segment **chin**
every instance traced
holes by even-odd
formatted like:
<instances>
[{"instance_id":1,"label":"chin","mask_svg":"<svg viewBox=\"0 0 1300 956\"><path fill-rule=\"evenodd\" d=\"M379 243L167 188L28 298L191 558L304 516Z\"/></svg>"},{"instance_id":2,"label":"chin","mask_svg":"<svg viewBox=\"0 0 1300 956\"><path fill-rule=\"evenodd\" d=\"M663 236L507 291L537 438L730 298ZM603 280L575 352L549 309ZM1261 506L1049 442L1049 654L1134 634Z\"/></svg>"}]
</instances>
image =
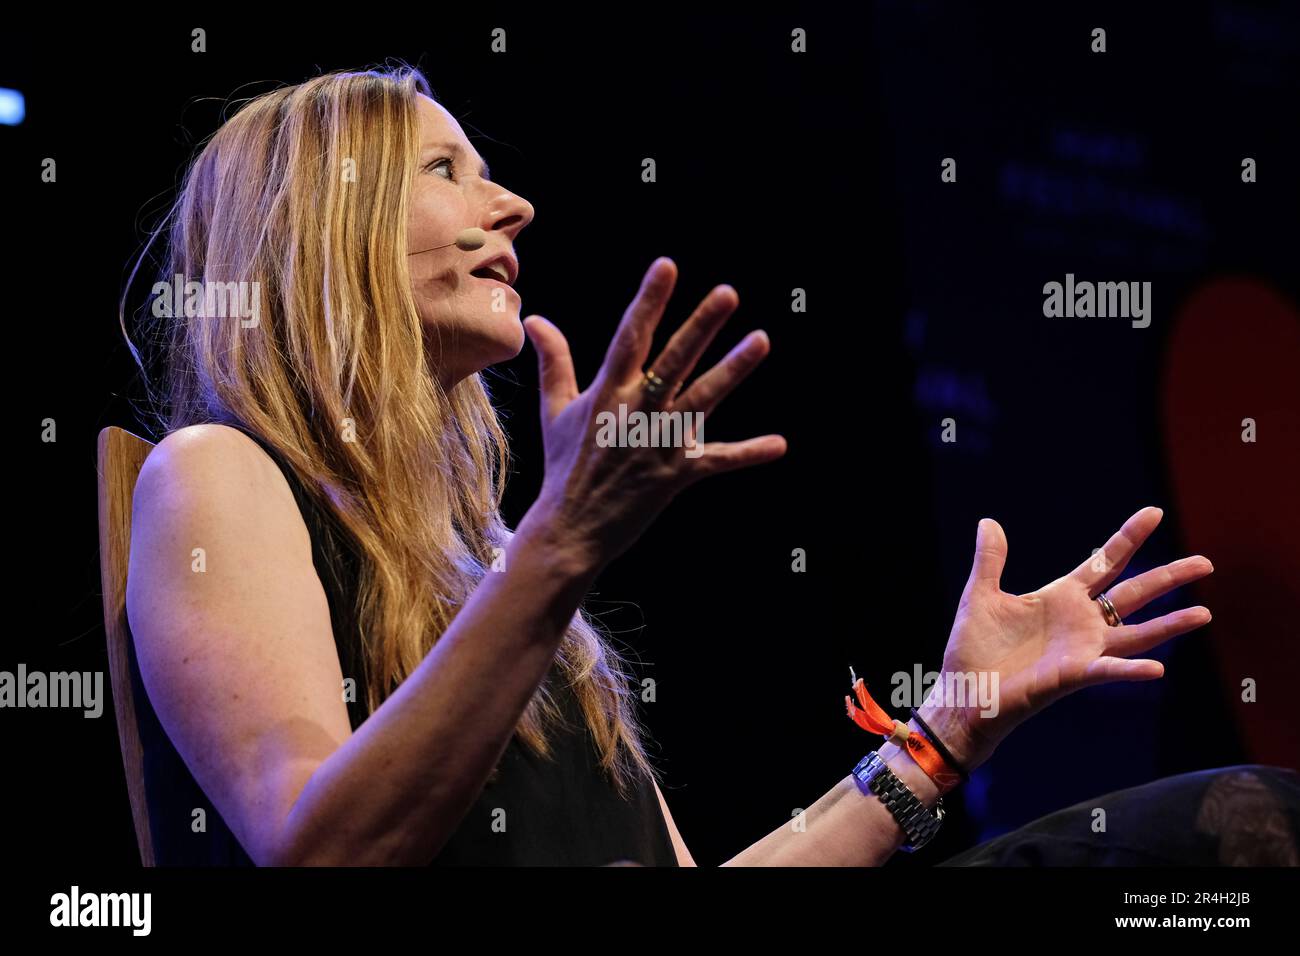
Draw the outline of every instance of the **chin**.
<instances>
[{"instance_id":1,"label":"chin","mask_svg":"<svg viewBox=\"0 0 1300 956\"><path fill-rule=\"evenodd\" d=\"M482 329L477 351L481 356L480 362L484 367L502 362L509 362L524 350L524 343L529 336L524 331L524 324L514 312L509 316L495 316L490 328Z\"/></svg>"},{"instance_id":2,"label":"chin","mask_svg":"<svg viewBox=\"0 0 1300 956\"><path fill-rule=\"evenodd\" d=\"M522 351L527 338L518 310L514 309L507 313L494 313L489 320L480 319L461 323L455 329L445 325L425 324L426 341L431 361L437 363L449 359L458 371L452 381L518 357ZM454 343L452 356L440 355L438 345L440 340L444 345Z\"/></svg>"},{"instance_id":3,"label":"chin","mask_svg":"<svg viewBox=\"0 0 1300 956\"><path fill-rule=\"evenodd\" d=\"M521 321L516 313L512 313L508 318L497 317L492 326L483 337L479 352L481 356L479 370L500 363L512 360L520 355L523 350L527 336Z\"/></svg>"},{"instance_id":4,"label":"chin","mask_svg":"<svg viewBox=\"0 0 1300 956\"><path fill-rule=\"evenodd\" d=\"M506 359L512 359L518 356L522 351L525 343L527 339L527 335L520 318L516 315L509 336L509 343L510 352Z\"/></svg>"}]
</instances>

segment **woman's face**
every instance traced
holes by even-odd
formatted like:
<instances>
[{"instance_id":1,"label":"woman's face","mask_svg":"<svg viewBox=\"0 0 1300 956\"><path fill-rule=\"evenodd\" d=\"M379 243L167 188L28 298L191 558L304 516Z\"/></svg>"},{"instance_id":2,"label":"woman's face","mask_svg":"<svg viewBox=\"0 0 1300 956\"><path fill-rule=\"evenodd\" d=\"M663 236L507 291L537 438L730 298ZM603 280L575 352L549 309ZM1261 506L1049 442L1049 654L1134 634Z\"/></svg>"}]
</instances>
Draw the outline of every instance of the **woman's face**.
<instances>
[{"instance_id":1,"label":"woman's face","mask_svg":"<svg viewBox=\"0 0 1300 956\"><path fill-rule=\"evenodd\" d=\"M423 94L418 96L421 139L419 166L411 199L408 237L413 291L425 329L431 364L447 389L472 373L518 355L524 344L520 295L507 283L470 275L477 266L499 256L514 259L513 241L534 216L533 206L484 176L484 164L455 119L440 105ZM449 245L464 228L479 227L487 234L485 246L468 252ZM517 274L516 264L503 263L512 278Z\"/></svg>"}]
</instances>

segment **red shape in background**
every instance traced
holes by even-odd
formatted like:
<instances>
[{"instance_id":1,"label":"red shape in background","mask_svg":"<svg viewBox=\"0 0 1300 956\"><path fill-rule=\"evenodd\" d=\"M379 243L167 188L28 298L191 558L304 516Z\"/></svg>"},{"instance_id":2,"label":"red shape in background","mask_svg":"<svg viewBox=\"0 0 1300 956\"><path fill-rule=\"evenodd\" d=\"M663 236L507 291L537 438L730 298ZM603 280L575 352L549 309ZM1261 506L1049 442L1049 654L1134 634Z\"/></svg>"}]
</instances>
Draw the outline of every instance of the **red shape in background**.
<instances>
[{"instance_id":1,"label":"red shape in background","mask_svg":"<svg viewBox=\"0 0 1300 956\"><path fill-rule=\"evenodd\" d=\"M1250 761L1293 767L1300 765L1300 493L1300 318L1295 306L1262 281L1236 277L1215 280L1195 292L1181 310L1166 354L1162 403L1166 455L1176 515L1185 535L1188 554L1203 553L1215 565L1215 573L1195 587L1215 617L1203 633L1210 642L1221 674L1228 711L1236 715ZM1243 703L1241 681L1249 676L1257 681L1257 703ZM1256 421L1256 443L1241 441L1245 417Z\"/></svg>"}]
</instances>

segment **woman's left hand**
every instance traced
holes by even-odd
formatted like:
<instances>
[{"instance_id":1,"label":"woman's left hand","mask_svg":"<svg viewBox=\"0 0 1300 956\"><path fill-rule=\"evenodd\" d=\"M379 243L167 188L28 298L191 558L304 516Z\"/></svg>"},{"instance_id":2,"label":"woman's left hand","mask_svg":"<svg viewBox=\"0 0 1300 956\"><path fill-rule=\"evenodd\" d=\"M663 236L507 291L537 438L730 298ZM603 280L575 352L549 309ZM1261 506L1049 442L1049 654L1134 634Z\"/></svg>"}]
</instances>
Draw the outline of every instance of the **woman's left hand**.
<instances>
[{"instance_id":1,"label":"woman's left hand","mask_svg":"<svg viewBox=\"0 0 1300 956\"><path fill-rule=\"evenodd\" d=\"M983 762L1015 726L1060 698L1083 687L1115 681L1141 681L1161 678L1165 670L1159 661L1134 657L1210 621L1210 610L1199 606L1177 610L1141 624L1110 626L1096 597L1104 591L1122 620L1158 597L1212 573L1213 565L1203 556L1188 557L1137 575L1108 590L1164 516L1160 508L1148 507L1134 514L1103 548L1068 574L1031 593L1018 596L1001 591L1000 579L1007 557L1007 539L998 522L985 518L979 524L975 559L945 652L941 678L919 711L968 771ZM994 708L969 700L938 704L935 697L948 683L950 675L971 675L987 681L994 671L998 674Z\"/></svg>"}]
</instances>

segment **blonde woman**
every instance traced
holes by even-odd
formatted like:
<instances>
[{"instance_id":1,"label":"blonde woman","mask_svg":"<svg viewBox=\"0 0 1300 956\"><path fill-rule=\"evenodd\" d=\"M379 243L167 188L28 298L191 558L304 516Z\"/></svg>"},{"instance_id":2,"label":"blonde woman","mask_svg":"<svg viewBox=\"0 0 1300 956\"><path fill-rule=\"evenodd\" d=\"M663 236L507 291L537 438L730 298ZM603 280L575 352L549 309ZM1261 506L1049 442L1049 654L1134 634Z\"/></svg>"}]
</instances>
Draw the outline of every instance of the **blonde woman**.
<instances>
[{"instance_id":1,"label":"blonde woman","mask_svg":"<svg viewBox=\"0 0 1300 956\"><path fill-rule=\"evenodd\" d=\"M586 588L690 482L779 459L787 445L779 435L695 447L616 447L595 440L599 413L626 409L706 415L757 367L770 348L762 331L747 336L717 365L688 382L701 355L739 303L733 288L715 287L657 355L649 350L677 277L671 260L656 260L618 326L596 378L580 392L564 334L540 316L521 322L514 243L535 215L531 204L490 179L485 163L415 69L328 74L253 99L223 124L192 162L169 220L167 276L250 289L251 314L175 308L139 340L160 345L166 376L156 390L161 439L136 485L127 606L134 645L155 847L161 864L693 864L647 759L625 664L580 608ZM1094 600L1160 520L1155 508L1132 517L1097 561L1023 599L997 588L1006 542L995 522L982 522L975 567L944 668L1000 671L1002 704L996 720L950 706L925 707L926 725L954 762L973 770L1014 725L1059 696L1092 682L1159 678L1158 662L1127 659L1210 618L1198 607L1134 627L1109 627ZM772 833L729 861L736 864L876 864L908 838L893 812L847 777L809 809L804 833L774 820ZM508 449L480 372L520 354L526 333L539 354L546 473L540 495L512 533L499 516ZM1147 573L1110 592L1121 616L1212 569L1198 556ZM886 743L880 757L929 809L941 791L904 748ZM467 251L454 242L467 227L484 230L485 244Z\"/></svg>"}]
</instances>

